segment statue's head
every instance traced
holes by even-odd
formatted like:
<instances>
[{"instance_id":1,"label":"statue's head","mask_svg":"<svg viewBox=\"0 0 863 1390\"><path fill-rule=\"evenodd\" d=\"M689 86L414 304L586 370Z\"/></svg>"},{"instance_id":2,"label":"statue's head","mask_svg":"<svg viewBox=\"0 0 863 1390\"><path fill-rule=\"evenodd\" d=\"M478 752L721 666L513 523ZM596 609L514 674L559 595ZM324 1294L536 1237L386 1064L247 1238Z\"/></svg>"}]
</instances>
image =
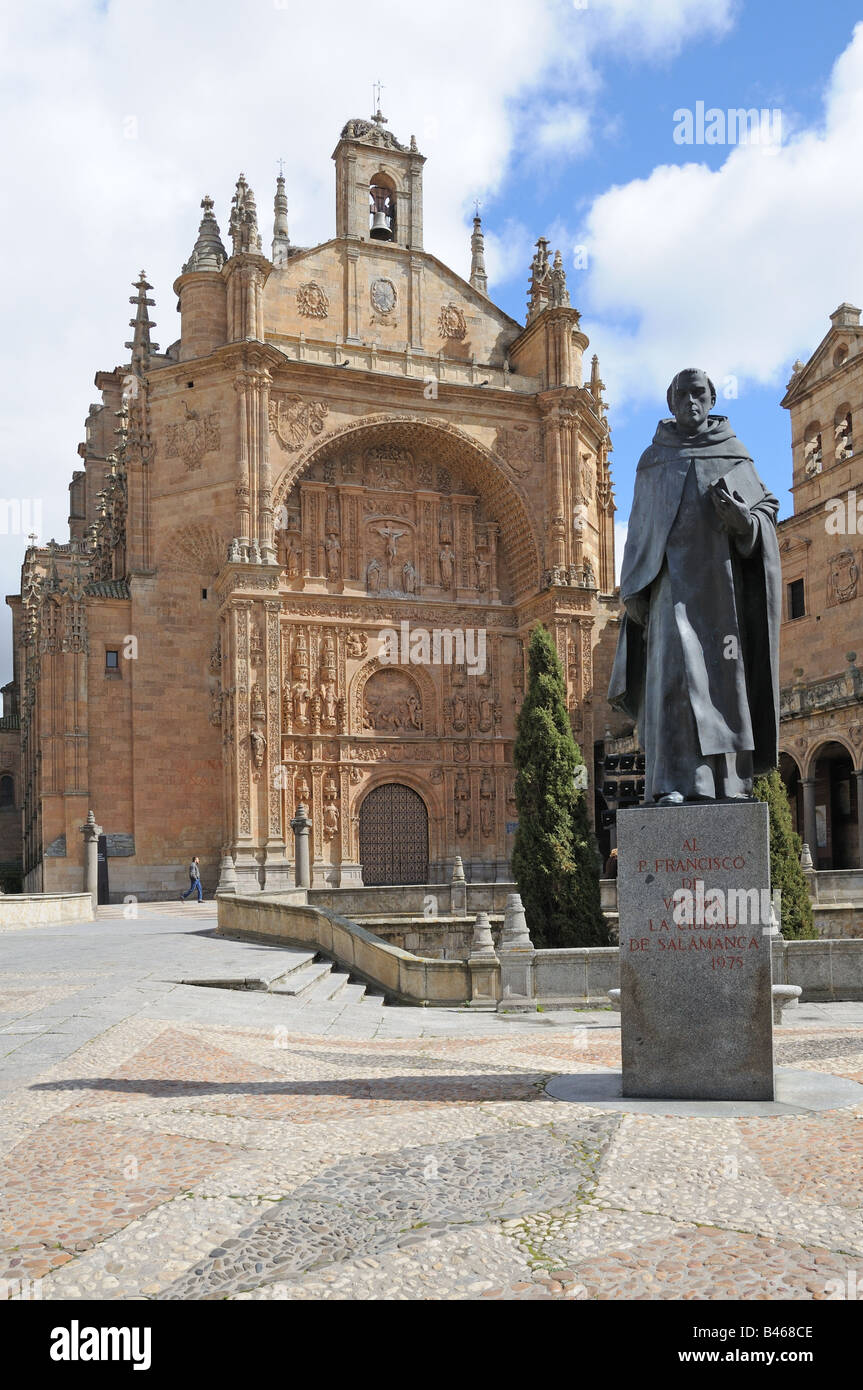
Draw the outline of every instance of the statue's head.
<instances>
[{"instance_id":1,"label":"statue's head","mask_svg":"<svg viewBox=\"0 0 863 1390\"><path fill-rule=\"evenodd\" d=\"M685 369L676 374L668 389L667 402L682 434L689 435L698 434L707 428L709 414L716 401L716 389L706 373L698 369Z\"/></svg>"}]
</instances>

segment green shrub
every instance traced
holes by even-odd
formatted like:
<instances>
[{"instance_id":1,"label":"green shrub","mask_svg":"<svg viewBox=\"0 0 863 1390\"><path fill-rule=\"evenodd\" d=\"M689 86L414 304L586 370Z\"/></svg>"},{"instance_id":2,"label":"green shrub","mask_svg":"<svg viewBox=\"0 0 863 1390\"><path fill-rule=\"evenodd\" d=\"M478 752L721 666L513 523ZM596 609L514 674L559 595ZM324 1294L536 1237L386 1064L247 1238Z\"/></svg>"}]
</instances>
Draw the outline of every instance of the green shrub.
<instances>
[{"instance_id":1,"label":"green shrub","mask_svg":"<svg viewBox=\"0 0 863 1390\"><path fill-rule=\"evenodd\" d=\"M787 793L778 768L774 768L770 773L755 780L754 791L756 798L767 803L769 812L770 861L771 891L781 891L781 932L785 938L812 938L818 935L814 925L812 907L805 876L800 864L802 844L801 838L793 829Z\"/></svg>"},{"instance_id":2,"label":"green shrub","mask_svg":"<svg viewBox=\"0 0 863 1390\"><path fill-rule=\"evenodd\" d=\"M512 865L534 946L549 948L600 946L609 944L608 928L600 906L600 866L588 811L586 790L575 791L574 774L584 760L574 739L567 711L564 680L555 644L547 629L538 625L531 634L527 693L518 717L514 756L518 821L512 857Z\"/></svg>"}]
</instances>

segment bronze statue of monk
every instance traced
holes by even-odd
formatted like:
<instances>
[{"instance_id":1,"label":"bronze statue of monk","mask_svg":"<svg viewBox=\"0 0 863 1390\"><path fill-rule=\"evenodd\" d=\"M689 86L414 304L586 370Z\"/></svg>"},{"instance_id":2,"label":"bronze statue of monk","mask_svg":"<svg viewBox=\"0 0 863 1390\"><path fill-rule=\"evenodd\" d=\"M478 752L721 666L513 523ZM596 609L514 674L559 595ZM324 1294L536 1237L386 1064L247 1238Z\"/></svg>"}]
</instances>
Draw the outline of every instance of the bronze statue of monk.
<instances>
[{"instance_id":1,"label":"bronze statue of monk","mask_svg":"<svg viewBox=\"0 0 863 1390\"><path fill-rule=\"evenodd\" d=\"M781 607L781 571L776 531L777 499L767 492L746 449L735 436L725 416L710 414L716 400L715 388L704 372L688 368L675 376L666 396L674 418L659 421L654 440L639 460L619 591L625 609L609 690L609 701L635 718L646 757L645 804L750 798L754 777L777 765L779 724L778 641Z\"/></svg>"}]
</instances>

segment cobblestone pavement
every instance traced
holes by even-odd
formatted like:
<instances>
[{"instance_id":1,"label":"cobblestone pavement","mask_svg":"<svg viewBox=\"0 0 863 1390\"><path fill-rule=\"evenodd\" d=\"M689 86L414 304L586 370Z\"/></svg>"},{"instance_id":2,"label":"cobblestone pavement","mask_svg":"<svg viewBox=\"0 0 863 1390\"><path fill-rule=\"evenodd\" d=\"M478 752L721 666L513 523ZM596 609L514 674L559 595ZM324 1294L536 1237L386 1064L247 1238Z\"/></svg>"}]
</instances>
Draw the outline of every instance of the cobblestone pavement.
<instances>
[{"instance_id":1,"label":"cobblestone pavement","mask_svg":"<svg viewBox=\"0 0 863 1390\"><path fill-rule=\"evenodd\" d=\"M812 1299L863 1294L863 1108L741 1119L614 1113L553 1101L543 1091L551 1075L620 1066L617 1016L608 1011L502 1016L459 1010L393 1009L349 993L326 1001L178 984L196 976L276 974L273 949L215 940L213 906L143 905L134 921L109 908L95 924L4 933L0 958L0 1295L24 1297L35 1280L43 1298L176 1299ZM863 1004L804 1006L776 1035L778 1064L863 1080Z\"/></svg>"}]
</instances>

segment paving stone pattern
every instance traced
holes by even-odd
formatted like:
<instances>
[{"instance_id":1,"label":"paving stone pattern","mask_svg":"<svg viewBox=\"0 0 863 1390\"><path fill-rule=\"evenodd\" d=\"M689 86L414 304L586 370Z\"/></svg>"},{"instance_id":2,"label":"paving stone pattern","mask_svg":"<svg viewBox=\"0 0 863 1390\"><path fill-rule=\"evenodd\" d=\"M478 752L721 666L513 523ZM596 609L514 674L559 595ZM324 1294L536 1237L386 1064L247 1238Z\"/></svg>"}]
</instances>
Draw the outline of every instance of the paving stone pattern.
<instances>
[{"instance_id":1,"label":"paving stone pattern","mask_svg":"<svg viewBox=\"0 0 863 1390\"><path fill-rule=\"evenodd\" d=\"M135 922L103 908L96 923L7 935L0 980L0 1296L21 1297L22 1280L39 1280L43 1299L413 1300L822 1299L841 1287L863 1291L863 1108L739 1119L606 1112L552 1101L543 1089L553 1074L620 1066L618 1018L609 1011L508 1015L392 1007L322 970L325 992L276 993L286 960L270 949L214 940L209 904L190 917L175 905L142 906ZM863 1005L803 1006L777 1034L777 1063L863 1079ZM256 991L200 988L177 981L221 973L265 981Z\"/></svg>"}]
</instances>

